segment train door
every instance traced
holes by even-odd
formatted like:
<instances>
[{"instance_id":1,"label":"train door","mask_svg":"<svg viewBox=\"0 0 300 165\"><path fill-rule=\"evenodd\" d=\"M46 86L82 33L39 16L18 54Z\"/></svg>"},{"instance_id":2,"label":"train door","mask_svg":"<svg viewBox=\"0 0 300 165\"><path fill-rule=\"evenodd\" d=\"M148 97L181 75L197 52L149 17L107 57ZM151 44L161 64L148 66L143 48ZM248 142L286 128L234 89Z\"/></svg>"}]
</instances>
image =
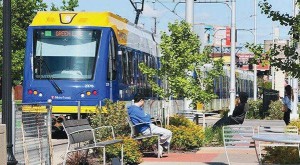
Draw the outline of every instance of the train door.
<instances>
[{"instance_id":1,"label":"train door","mask_svg":"<svg viewBox=\"0 0 300 165\"><path fill-rule=\"evenodd\" d=\"M118 83L116 78L117 76L117 58L116 60L117 54L116 56L117 50L117 43L114 36L113 32L111 32L109 45L109 49L108 74L107 80L108 82L107 86L109 89L108 91L109 99L115 101L118 99L118 91L119 91L118 87Z\"/></svg>"}]
</instances>

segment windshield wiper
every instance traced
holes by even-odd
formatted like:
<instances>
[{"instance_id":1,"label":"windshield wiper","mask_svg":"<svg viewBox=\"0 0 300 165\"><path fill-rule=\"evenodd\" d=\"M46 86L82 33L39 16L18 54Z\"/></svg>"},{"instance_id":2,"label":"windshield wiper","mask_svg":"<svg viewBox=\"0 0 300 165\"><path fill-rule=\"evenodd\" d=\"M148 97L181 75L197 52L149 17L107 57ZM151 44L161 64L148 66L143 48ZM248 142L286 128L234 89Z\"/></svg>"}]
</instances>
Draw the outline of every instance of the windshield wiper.
<instances>
[{"instance_id":1,"label":"windshield wiper","mask_svg":"<svg viewBox=\"0 0 300 165\"><path fill-rule=\"evenodd\" d=\"M55 89L58 94L62 94L63 92L60 87L59 87L55 81L52 76L52 71L51 73L50 69L47 64L41 57L39 58L36 57L36 61L40 63L40 72L39 70L40 74L40 78L41 76L41 70L42 66L45 66L46 70L48 74L47 78L52 85Z\"/></svg>"}]
</instances>

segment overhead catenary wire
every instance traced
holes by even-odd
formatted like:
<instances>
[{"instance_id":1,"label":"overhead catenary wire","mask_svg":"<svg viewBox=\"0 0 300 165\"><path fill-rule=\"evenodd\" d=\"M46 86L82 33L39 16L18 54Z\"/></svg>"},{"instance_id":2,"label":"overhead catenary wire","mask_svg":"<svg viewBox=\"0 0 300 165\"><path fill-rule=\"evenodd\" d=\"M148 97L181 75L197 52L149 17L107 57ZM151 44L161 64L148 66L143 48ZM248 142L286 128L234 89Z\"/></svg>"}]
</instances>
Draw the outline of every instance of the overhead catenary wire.
<instances>
[{"instance_id":1,"label":"overhead catenary wire","mask_svg":"<svg viewBox=\"0 0 300 165\"><path fill-rule=\"evenodd\" d=\"M169 11L174 14L182 20L184 20L184 18L183 18L174 11L169 8L164 4L158 0L154 0L159 3L165 8Z\"/></svg>"}]
</instances>

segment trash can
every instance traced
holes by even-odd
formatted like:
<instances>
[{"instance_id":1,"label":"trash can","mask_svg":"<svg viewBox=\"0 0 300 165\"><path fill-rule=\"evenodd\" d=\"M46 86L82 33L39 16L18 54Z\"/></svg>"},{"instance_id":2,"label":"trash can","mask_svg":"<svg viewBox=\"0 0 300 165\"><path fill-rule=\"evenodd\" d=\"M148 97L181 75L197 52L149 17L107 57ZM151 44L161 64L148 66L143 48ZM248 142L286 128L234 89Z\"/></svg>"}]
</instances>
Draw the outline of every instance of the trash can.
<instances>
[{"instance_id":1,"label":"trash can","mask_svg":"<svg viewBox=\"0 0 300 165\"><path fill-rule=\"evenodd\" d=\"M269 104L270 106L271 101L275 101L279 99L279 91L270 89L263 89L263 105L262 110L260 114L263 118L268 114Z\"/></svg>"},{"instance_id":2,"label":"trash can","mask_svg":"<svg viewBox=\"0 0 300 165\"><path fill-rule=\"evenodd\" d=\"M6 165L7 163L7 148L6 133L6 125L4 124L0 124L0 165Z\"/></svg>"}]
</instances>

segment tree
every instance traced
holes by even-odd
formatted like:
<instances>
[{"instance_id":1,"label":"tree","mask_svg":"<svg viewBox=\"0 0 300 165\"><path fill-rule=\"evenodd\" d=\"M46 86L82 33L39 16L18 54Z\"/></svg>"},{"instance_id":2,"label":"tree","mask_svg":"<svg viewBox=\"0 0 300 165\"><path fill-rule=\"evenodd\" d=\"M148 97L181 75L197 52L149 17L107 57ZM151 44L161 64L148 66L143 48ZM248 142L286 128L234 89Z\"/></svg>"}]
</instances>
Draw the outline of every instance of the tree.
<instances>
[{"instance_id":1,"label":"tree","mask_svg":"<svg viewBox=\"0 0 300 165\"><path fill-rule=\"evenodd\" d=\"M12 14L11 18L12 32L11 36L12 38L11 42L12 48L12 76L13 84L18 84L22 81L23 77L23 64L25 51L26 39L26 30L32 21L34 17L38 11L47 11L47 4L42 1L44 0L12 0L11 2ZM66 5L66 1L63 0L63 5L61 8L65 10L74 10L74 8L78 6L78 0L72 0L68 1L68 5ZM3 54L3 37L4 36L0 35L0 54ZM4 13L0 12L0 27L3 27L3 21L2 23L3 14ZM0 3L0 10L3 11L3 3ZM2 55L0 61L0 66L2 69ZM3 28L0 28L0 33L3 34ZM0 70L1 74L2 76L2 70Z\"/></svg>"},{"instance_id":2,"label":"tree","mask_svg":"<svg viewBox=\"0 0 300 165\"><path fill-rule=\"evenodd\" d=\"M34 16L37 11L46 10L47 7L45 3L44 4L42 0L26 0L21 1L13 0L11 2L12 19L11 22L12 28L11 32L12 41L11 39L12 51L12 79L14 83L14 84L18 84L22 80L23 70L23 64L25 49L26 34L26 30L28 26L31 22ZM3 37L4 36L0 35L0 54L3 54ZM0 27L3 27L3 23L2 20L3 16L1 11L0 14ZM1 3L0 5L0 9L2 12L3 8L3 3ZM0 28L0 33L2 34L3 32L3 28ZM2 57L1 59L1 69L2 67ZM1 71L1 76L2 74L2 69Z\"/></svg>"},{"instance_id":3,"label":"tree","mask_svg":"<svg viewBox=\"0 0 300 165\"><path fill-rule=\"evenodd\" d=\"M265 14L274 21L278 21L281 25L290 27L289 33L292 37L292 44L284 46L279 46L275 44L269 51L265 52L262 46L258 45L251 44L247 44L247 48L254 53L255 57L252 62L257 64L261 62L270 64L271 66L275 66L283 71L288 73L292 76L299 78L300 74L299 69L300 69L299 60L299 55L297 51L297 45L299 41L300 31L300 15L292 16L288 14L282 14L278 11L272 10L272 5L265 0L264 0L258 4L261 9L263 14ZM283 59L277 56L280 52L284 52L285 58ZM300 0L297 0L296 4L298 5L300 4Z\"/></svg>"},{"instance_id":4,"label":"tree","mask_svg":"<svg viewBox=\"0 0 300 165\"><path fill-rule=\"evenodd\" d=\"M161 65L159 69L148 68L143 62L139 66L143 74L147 75L147 78L153 90L161 97L167 99L171 96L175 98L187 98L192 100L194 104L199 102L202 103L206 103L217 96L213 92L213 81L215 77L219 77L223 72L223 64L222 59L214 61L209 55L210 53L210 49L205 49L203 53L199 53L200 43L196 34L192 32L190 25L184 21L178 22L177 21L173 24L169 23L168 27L169 29L169 33L163 31L161 38L161 44L160 44L162 56L160 59ZM166 87L159 86L156 82L157 79L163 80L166 84ZM205 64L213 64L209 71L205 71Z\"/></svg>"},{"instance_id":5,"label":"tree","mask_svg":"<svg viewBox=\"0 0 300 165\"><path fill-rule=\"evenodd\" d=\"M79 6L78 4L78 0L73 0L65 1L67 0L62 0L62 2L63 6L59 7L57 7L52 3L50 10L53 11L59 11L60 8L62 11L74 11L75 8Z\"/></svg>"}]
</instances>

